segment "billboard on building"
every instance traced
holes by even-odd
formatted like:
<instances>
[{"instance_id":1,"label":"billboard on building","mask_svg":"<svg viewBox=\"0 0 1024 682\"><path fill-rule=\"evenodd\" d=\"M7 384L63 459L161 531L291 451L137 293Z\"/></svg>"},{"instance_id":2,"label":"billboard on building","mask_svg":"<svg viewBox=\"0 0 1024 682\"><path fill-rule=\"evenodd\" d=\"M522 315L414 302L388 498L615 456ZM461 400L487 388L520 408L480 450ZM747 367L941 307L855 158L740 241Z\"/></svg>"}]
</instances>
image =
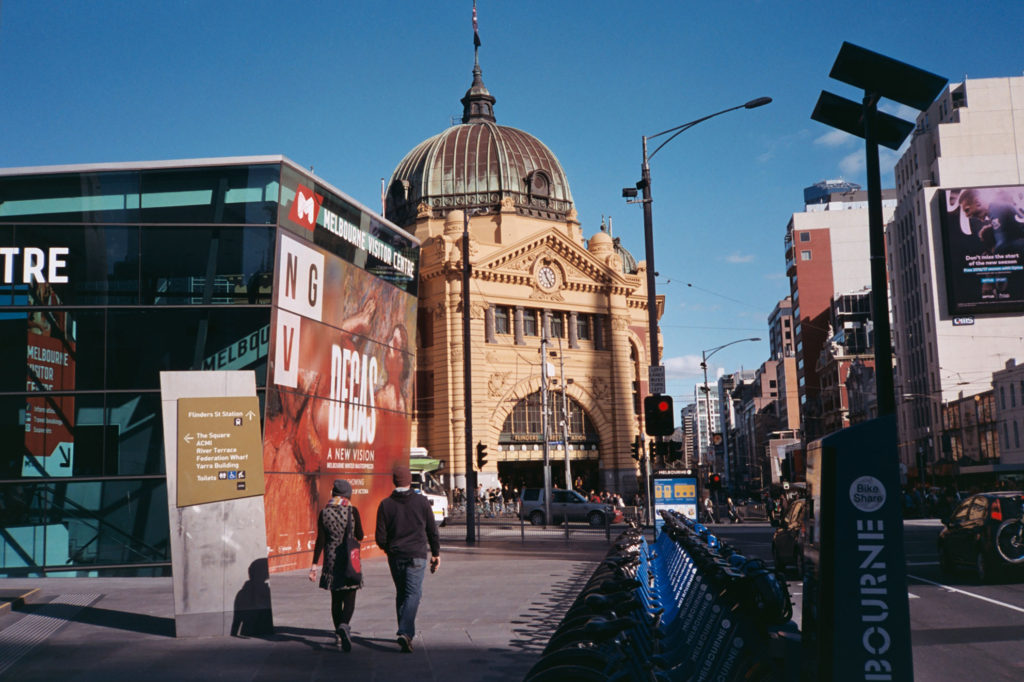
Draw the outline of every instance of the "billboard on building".
<instances>
[{"instance_id":1,"label":"billboard on building","mask_svg":"<svg viewBox=\"0 0 1024 682\"><path fill-rule=\"evenodd\" d=\"M1024 312L1024 186L954 188L941 190L940 219L945 255L948 309L949 315Z\"/></svg>"},{"instance_id":2,"label":"billboard on building","mask_svg":"<svg viewBox=\"0 0 1024 682\"><path fill-rule=\"evenodd\" d=\"M358 214L347 219L329 210L320 195L299 184L290 207L290 220L309 231L278 230L264 436L264 466L266 473L267 538L271 570L282 571L309 566L316 537L317 514L329 498L334 479L343 478L353 484L353 498L371 546L377 504L392 491L391 472L394 462L409 455L412 415L412 376L416 311L415 268L418 247L408 238L404 249L386 241L379 230L361 223ZM355 244L355 251L330 247Z\"/></svg>"}]
</instances>

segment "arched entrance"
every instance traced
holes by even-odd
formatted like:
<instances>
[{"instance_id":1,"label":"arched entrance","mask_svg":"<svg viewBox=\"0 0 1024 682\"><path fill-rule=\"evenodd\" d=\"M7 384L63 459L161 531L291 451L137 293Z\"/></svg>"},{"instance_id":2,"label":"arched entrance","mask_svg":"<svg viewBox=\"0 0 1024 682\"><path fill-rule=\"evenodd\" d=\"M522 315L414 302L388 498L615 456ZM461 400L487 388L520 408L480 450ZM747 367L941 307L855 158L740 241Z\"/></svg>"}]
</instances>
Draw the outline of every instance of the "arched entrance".
<instances>
[{"instance_id":1,"label":"arched entrance","mask_svg":"<svg viewBox=\"0 0 1024 682\"><path fill-rule=\"evenodd\" d=\"M571 474L575 486L588 490L600 488L598 460L600 439L596 428L584 409L575 399L557 390L548 393L548 430L547 437L552 484L564 488L565 477L566 433ZM506 417L499 436L498 472L501 482L515 488L543 486L543 447L541 393L537 391L519 400Z\"/></svg>"}]
</instances>

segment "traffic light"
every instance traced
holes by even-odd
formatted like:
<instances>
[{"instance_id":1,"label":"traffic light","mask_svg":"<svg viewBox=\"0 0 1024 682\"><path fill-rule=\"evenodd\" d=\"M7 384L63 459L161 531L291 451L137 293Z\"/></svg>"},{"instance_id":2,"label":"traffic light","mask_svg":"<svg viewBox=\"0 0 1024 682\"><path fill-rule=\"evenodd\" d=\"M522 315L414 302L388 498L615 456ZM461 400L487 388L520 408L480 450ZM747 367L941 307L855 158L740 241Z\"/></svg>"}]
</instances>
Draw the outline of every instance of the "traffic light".
<instances>
[{"instance_id":1,"label":"traffic light","mask_svg":"<svg viewBox=\"0 0 1024 682\"><path fill-rule=\"evenodd\" d=\"M636 436L630 446L631 450L631 457L639 462L640 456L640 440L639 436Z\"/></svg>"},{"instance_id":2,"label":"traffic light","mask_svg":"<svg viewBox=\"0 0 1024 682\"><path fill-rule=\"evenodd\" d=\"M716 473L710 473L708 480L708 486L710 490L721 490L721 478L720 474Z\"/></svg>"},{"instance_id":3,"label":"traffic light","mask_svg":"<svg viewBox=\"0 0 1024 682\"><path fill-rule=\"evenodd\" d=\"M646 434L653 436L668 436L673 434L675 430L672 397L663 395L649 395L644 398L645 428Z\"/></svg>"},{"instance_id":4,"label":"traffic light","mask_svg":"<svg viewBox=\"0 0 1024 682\"><path fill-rule=\"evenodd\" d=\"M481 472L486 464L487 450L487 446L478 441L476 448L477 467Z\"/></svg>"},{"instance_id":5,"label":"traffic light","mask_svg":"<svg viewBox=\"0 0 1024 682\"><path fill-rule=\"evenodd\" d=\"M680 442L670 440L666 442L667 448L667 452L666 457L667 461L673 462L682 459L682 443Z\"/></svg>"}]
</instances>

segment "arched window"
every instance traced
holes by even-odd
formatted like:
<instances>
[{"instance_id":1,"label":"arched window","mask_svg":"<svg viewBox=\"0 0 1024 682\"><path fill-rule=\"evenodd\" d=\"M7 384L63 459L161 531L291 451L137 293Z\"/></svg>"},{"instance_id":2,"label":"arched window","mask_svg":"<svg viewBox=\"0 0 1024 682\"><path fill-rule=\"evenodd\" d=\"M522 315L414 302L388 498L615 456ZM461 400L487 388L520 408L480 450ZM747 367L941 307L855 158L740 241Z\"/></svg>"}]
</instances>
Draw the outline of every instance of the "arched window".
<instances>
[{"instance_id":1,"label":"arched window","mask_svg":"<svg viewBox=\"0 0 1024 682\"><path fill-rule=\"evenodd\" d=\"M542 443L541 393L537 391L518 401L506 418L499 439L499 443ZM568 433L570 444L597 445L599 438L591 420L580 404L568 396ZM562 441L563 397L561 391L553 390L548 393L548 441Z\"/></svg>"}]
</instances>

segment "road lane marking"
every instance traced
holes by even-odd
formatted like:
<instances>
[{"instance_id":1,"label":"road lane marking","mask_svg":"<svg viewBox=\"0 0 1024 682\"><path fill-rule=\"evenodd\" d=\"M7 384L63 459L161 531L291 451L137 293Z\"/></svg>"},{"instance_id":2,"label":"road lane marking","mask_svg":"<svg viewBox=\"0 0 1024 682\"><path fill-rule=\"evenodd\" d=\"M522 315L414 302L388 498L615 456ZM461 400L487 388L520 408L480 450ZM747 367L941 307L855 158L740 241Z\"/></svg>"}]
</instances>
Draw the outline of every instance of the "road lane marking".
<instances>
[{"instance_id":1,"label":"road lane marking","mask_svg":"<svg viewBox=\"0 0 1024 682\"><path fill-rule=\"evenodd\" d=\"M948 591L957 593L974 598L1000 606L1019 612L1024 613L1024 608L1003 602L987 597L956 588L913 575L909 575L906 577L929 584L940 587Z\"/></svg>"}]
</instances>

